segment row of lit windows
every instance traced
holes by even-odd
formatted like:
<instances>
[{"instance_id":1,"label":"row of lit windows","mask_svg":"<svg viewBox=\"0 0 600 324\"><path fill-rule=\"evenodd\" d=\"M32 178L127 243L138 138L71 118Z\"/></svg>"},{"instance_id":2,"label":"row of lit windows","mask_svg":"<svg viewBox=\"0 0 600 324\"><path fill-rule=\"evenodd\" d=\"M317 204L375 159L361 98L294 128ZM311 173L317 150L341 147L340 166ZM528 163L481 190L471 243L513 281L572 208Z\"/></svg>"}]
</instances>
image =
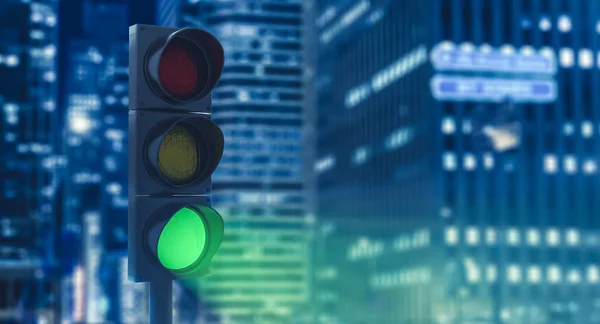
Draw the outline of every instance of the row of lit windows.
<instances>
[{"instance_id":1,"label":"row of lit windows","mask_svg":"<svg viewBox=\"0 0 600 324\"><path fill-rule=\"evenodd\" d=\"M426 284L430 282L432 278L431 269L422 267L413 269L401 270L393 273L377 274L371 278L371 286L374 288L384 289L402 286L409 286L413 285Z\"/></svg>"},{"instance_id":2,"label":"row of lit windows","mask_svg":"<svg viewBox=\"0 0 600 324\"><path fill-rule=\"evenodd\" d=\"M582 48L577 51L572 48L566 47L560 48L558 51L558 56L552 48L546 47L539 50L540 55L551 58L558 57L558 61L561 67L568 68L574 67L576 63L581 69L591 69L594 65L595 56L597 65L600 69L600 51L595 53L590 49L586 48ZM507 44L500 47L500 53L506 55L515 55L516 49L511 45ZM468 43L463 43L458 47L465 52L471 52L475 50L475 45ZM531 46L525 46L520 49L520 53L523 55L532 55L536 52ZM443 49L451 49L456 48L456 45L451 42L447 41L440 43L439 47ZM485 44L480 46L480 50L483 52L490 52L493 50L489 45Z\"/></svg>"},{"instance_id":3,"label":"row of lit windows","mask_svg":"<svg viewBox=\"0 0 600 324\"><path fill-rule=\"evenodd\" d=\"M460 44L456 44L450 41L443 41L434 47L431 53L431 60L434 67L441 69L476 71L499 72L513 72L551 74L556 73L555 51L550 47L543 47L536 51L532 46L526 45L521 47L517 50L513 45L509 44L500 45L497 49L486 43L476 46L472 43L466 42Z\"/></svg>"},{"instance_id":4,"label":"row of lit windows","mask_svg":"<svg viewBox=\"0 0 600 324\"><path fill-rule=\"evenodd\" d=\"M597 173L597 161L589 159L581 161L579 161L578 157L572 155L568 155L563 157L563 163L562 163L564 171L568 174L574 174L578 173L581 168L584 174L592 175ZM553 154L549 154L544 157L544 171L550 174L554 174L558 172L560 168L560 164L557 157Z\"/></svg>"},{"instance_id":5,"label":"row of lit windows","mask_svg":"<svg viewBox=\"0 0 600 324\"><path fill-rule=\"evenodd\" d=\"M452 152L445 152L442 157L442 163L445 170L450 171L455 171L459 167L458 164L456 154ZM466 153L463 157L463 165L465 170L472 171L476 169L478 164L478 160L476 156L470 153ZM484 153L482 157L482 163L485 170L490 170L494 168L495 164L494 156L490 153Z\"/></svg>"},{"instance_id":6,"label":"row of lit windows","mask_svg":"<svg viewBox=\"0 0 600 324\"><path fill-rule=\"evenodd\" d=\"M446 135L456 134L458 126L456 121L455 121L454 117L448 116L442 119L441 124L441 132ZM582 138L590 138L594 135L595 129L594 125L591 121L587 120L581 122L579 127ZM563 126L563 131L564 135L569 136L575 135L576 131L576 125L572 122L566 122ZM471 134L473 131L473 127L471 119L466 119L462 121L462 133L467 134ZM600 123L598 126L598 132L600 132Z\"/></svg>"},{"instance_id":7,"label":"row of lit windows","mask_svg":"<svg viewBox=\"0 0 600 324\"><path fill-rule=\"evenodd\" d=\"M279 170L251 169L242 169L235 167L230 168L223 166L216 170L214 174L215 179L223 178L236 177L240 177L240 180L244 177L253 178L258 178L271 177L274 179L280 178L283 179L295 179L299 178L302 174L302 170L294 169Z\"/></svg>"},{"instance_id":8,"label":"row of lit windows","mask_svg":"<svg viewBox=\"0 0 600 324\"><path fill-rule=\"evenodd\" d=\"M593 175L597 173L598 166L596 161L591 159L583 159L579 160L577 156L570 155L563 157L562 168L566 174L573 175L581 172L586 175ZM477 169L479 162L485 170L492 170L495 166L495 157L490 153L485 153L479 158L475 155L471 153L465 153L463 156L463 161L462 165L465 171L473 171ZM544 156L543 165L544 172L548 174L556 174L561 169L559 160L555 154L548 154ZM445 171L455 171L460 167L456 153L451 152L445 152L442 157L442 164ZM508 163L505 167L505 171L509 172L513 171L514 165Z\"/></svg>"},{"instance_id":9,"label":"row of lit windows","mask_svg":"<svg viewBox=\"0 0 600 324\"><path fill-rule=\"evenodd\" d=\"M258 126L250 128L245 128L238 126L234 128L223 126L223 132L225 137L231 140L233 140L237 137L249 139L251 138L255 138L258 140L263 140L267 139L272 140L288 140L299 141L302 137L302 131L298 129L290 128L283 128L275 129L271 127L267 128Z\"/></svg>"},{"instance_id":10,"label":"row of lit windows","mask_svg":"<svg viewBox=\"0 0 600 324\"><path fill-rule=\"evenodd\" d=\"M43 23L48 26L52 27L56 26L57 18L51 7L38 4L33 4L31 7L31 11L30 20L32 23L36 23L40 24Z\"/></svg>"},{"instance_id":11,"label":"row of lit windows","mask_svg":"<svg viewBox=\"0 0 600 324\"><path fill-rule=\"evenodd\" d=\"M236 150L249 151L262 152L260 151L277 152L286 152L293 153L302 152L302 147L300 143L295 142L292 144L282 144L270 142L258 142L245 141L247 142L236 141L228 144L227 151L232 152Z\"/></svg>"},{"instance_id":12,"label":"row of lit windows","mask_svg":"<svg viewBox=\"0 0 600 324\"><path fill-rule=\"evenodd\" d=\"M559 284L565 282L569 284L579 284L587 280L588 283L596 284L600 283L600 268L596 265L590 265L583 272L579 269L571 267L571 268L562 267L558 265L538 266L534 265L524 266L514 264L508 266L503 269L506 277L504 281L513 284L527 283L532 284L542 284L544 281L551 284ZM465 262L466 279L468 283L475 284L484 281L491 283L498 281L498 267L492 264L482 267L478 266L472 259Z\"/></svg>"},{"instance_id":13,"label":"row of lit windows","mask_svg":"<svg viewBox=\"0 0 600 324\"><path fill-rule=\"evenodd\" d=\"M367 13L371 6L371 2L368 0L359 0L355 5L351 7L340 17L338 21L328 28L321 33L320 38L321 43L326 44L330 42L334 38L345 30L351 25L360 19L363 15Z\"/></svg>"},{"instance_id":14,"label":"row of lit windows","mask_svg":"<svg viewBox=\"0 0 600 324\"><path fill-rule=\"evenodd\" d=\"M220 37L248 37L246 38L255 37L260 37L261 39L270 38L293 40L300 40L300 35L298 31L294 29L276 29L271 26L268 28L263 28L254 25L234 24L228 23L220 25L217 32Z\"/></svg>"},{"instance_id":15,"label":"row of lit windows","mask_svg":"<svg viewBox=\"0 0 600 324\"><path fill-rule=\"evenodd\" d=\"M354 261L365 258L376 257L382 254L384 250L384 243L379 241L372 241L366 238L360 238L356 243L350 246L348 250L347 257L349 260Z\"/></svg>"},{"instance_id":16,"label":"row of lit windows","mask_svg":"<svg viewBox=\"0 0 600 324\"><path fill-rule=\"evenodd\" d=\"M264 164L275 167L280 166L302 166L302 159L299 157L279 156L265 155L260 156L254 155L239 155L233 156L229 155L221 158L221 164L248 164L257 165Z\"/></svg>"},{"instance_id":17,"label":"row of lit windows","mask_svg":"<svg viewBox=\"0 0 600 324\"><path fill-rule=\"evenodd\" d=\"M271 192L267 193L263 192L238 192L240 193L231 194L219 193L219 204L226 203L255 204L260 204L271 205L289 203L299 203L303 201L303 197L298 193L294 194L290 193L283 193Z\"/></svg>"},{"instance_id":18,"label":"row of lit windows","mask_svg":"<svg viewBox=\"0 0 600 324\"><path fill-rule=\"evenodd\" d=\"M43 155L51 153L53 149L52 145L47 144L35 143L31 143L27 144L25 143L21 143L17 145L17 152L22 154L29 153L39 154Z\"/></svg>"},{"instance_id":19,"label":"row of lit windows","mask_svg":"<svg viewBox=\"0 0 600 324\"><path fill-rule=\"evenodd\" d=\"M551 228L544 231L533 228L522 230L515 228L511 228L504 230L500 230L492 228L488 228L484 230L474 227L465 228L462 232L458 227L449 227L445 229L445 241L447 245L453 246L458 245L461 241L461 236L465 244L471 246L505 244L509 246L524 246L524 245L536 247L545 244L551 247L567 246L574 247L580 246L583 240L580 231L576 229L570 229L563 231L555 228ZM598 246L600 243L600 235L596 234L589 234L583 243L592 246Z\"/></svg>"},{"instance_id":20,"label":"row of lit windows","mask_svg":"<svg viewBox=\"0 0 600 324\"><path fill-rule=\"evenodd\" d=\"M328 280L334 279L338 277L338 272L336 268L332 267L328 267L321 270L316 273L317 278L322 279L330 279Z\"/></svg>"},{"instance_id":21,"label":"row of lit windows","mask_svg":"<svg viewBox=\"0 0 600 324\"><path fill-rule=\"evenodd\" d=\"M328 6L323 12L322 14L317 17L316 22L317 27L321 28L331 21L336 17L337 13L337 8L334 6Z\"/></svg>"},{"instance_id":22,"label":"row of lit windows","mask_svg":"<svg viewBox=\"0 0 600 324\"><path fill-rule=\"evenodd\" d=\"M403 127L394 131L385 138L384 146L386 150L391 151L396 150L409 144L415 137L415 129L412 127ZM360 146L353 152L351 159L351 163L355 165L363 165L372 155L372 150L368 147L364 146ZM337 161L335 156L331 155L328 155L315 162L314 169L317 173L322 173L335 167Z\"/></svg>"},{"instance_id":23,"label":"row of lit windows","mask_svg":"<svg viewBox=\"0 0 600 324\"><path fill-rule=\"evenodd\" d=\"M556 24L559 31L563 32L567 32L571 31L572 25L570 17L562 15L558 17ZM539 19L538 26L540 30L545 31L549 31L552 27L552 20L548 17L543 17ZM600 34L600 21L597 26L598 31ZM528 25L526 22L524 25Z\"/></svg>"},{"instance_id":24,"label":"row of lit windows","mask_svg":"<svg viewBox=\"0 0 600 324\"><path fill-rule=\"evenodd\" d=\"M121 100L118 100L115 96L111 95L109 95L105 97L105 103L108 105L113 105L117 103L117 102L121 102L119 103L124 106L128 106L129 104L129 100L128 96L124 96L119 99Z\"/></svg>"},{"instance_id":25,"label":"row of lit windows","mask_svg":"<svg viewBox=\"0 0 600 324\"><path fill-rule=\"evenodd\" d=\"M101 175L97 173L84 172L80 172L75 174L72 176L72 181L77 184L95 184L100 183L102 179Z\"/></svg>"},{"instance_id":26,"label":"row of lit windows","mask_svg":"<svg viewBox=\"0 0 600 324\"><path fill-rule=\"evenodd\" d=\"M13 54L9 54L11 55L0 55L0 64L3 64L9 67L15 67L20 64L20 60L18 56Z\"/></svg>"},{"instance_id":27,"label":"row of lit windows","mask_svg":"<svg viewBox=\"0 0 600 324\"><path fill-rule=\"evenodd\" d=\"M99 96L94 94L70 94L68 99L69 105L69 110L78 110L87 111L89 110L94 111L100 109L101 102Z\"/></svg>"},{"instance_id":28,"label":"row of lit windows","mask_svg":"<svg viewBox=\"0 0 600 324\"><path fill-rule=\"evenodd\" d=\"M393 249L399 252L407 251L413 249L425 247L430 245L431 238L430 235L430 230L425 229L414 232L416 233L402 235L393 241Z\"/></svg>"},{"instance_id":29,"label":"row of lit windows","mask_svg":"<svg viewBox=\"0 0 600 324\"><path fill-rule=\"evenodd\" d=\"M396 61L374 74L370 80L349 90L345 97L345 105L348 109L354 107L368 98L374 93L382 90L414 70L423 64L428 61L427 53L427 49L423 44L417 48L402 56Z\"/></svg>"},{"instance_id":30,"label":"row of lit windows","mask_svg":"<svg viewBox=\"0 0 600 324\"><path fill-rule=\"evenodd\" d=\"M67 161L66 156L62 156L57 155L53 156L49 156L42 159L41 164L44 169L50 170L66 166Z\"/></svg>"}]
</instances>

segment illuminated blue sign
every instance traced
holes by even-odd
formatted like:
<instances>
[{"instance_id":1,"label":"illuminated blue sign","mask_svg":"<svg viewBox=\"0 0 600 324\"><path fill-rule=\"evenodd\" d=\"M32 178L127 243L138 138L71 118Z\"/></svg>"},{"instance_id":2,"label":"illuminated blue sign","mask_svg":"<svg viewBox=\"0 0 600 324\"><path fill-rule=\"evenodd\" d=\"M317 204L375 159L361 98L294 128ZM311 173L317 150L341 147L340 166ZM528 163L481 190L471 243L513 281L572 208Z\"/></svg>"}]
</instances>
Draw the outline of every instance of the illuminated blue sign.
<instances>
[{"instance_id":1,"label":"illuminated blue sign","mask_svg":"<svg viewBox=\"0 0 600 324\"><path fill-rule=\"evenodd\" d=\"M517 102L547 103L556 100L557 94L557 88L555 80L537 80L507 79L470 77L461 77L439 76L432 77L431 85L432 94L436 99L444 101L469 101L500 102L507 99Z\"/></svg>"},{"instance_id":2,"label":"illuminated blue sign","mask_svg":"<svg viewBox=\"0 0 600 324\"><path fill-rule=\"evenodd\" d=\"M546 56L538 54L532 53L528 55L522 54L509 54L494 50L484 52L475 50L471 51L467 51L454 48L440 48L439 46L432 51L431 59L433 65L436 70L445 71L451 70L460 71L487 72L524 73L556 74L556 62L553 55Z\"/></svg>"}]
</instances>

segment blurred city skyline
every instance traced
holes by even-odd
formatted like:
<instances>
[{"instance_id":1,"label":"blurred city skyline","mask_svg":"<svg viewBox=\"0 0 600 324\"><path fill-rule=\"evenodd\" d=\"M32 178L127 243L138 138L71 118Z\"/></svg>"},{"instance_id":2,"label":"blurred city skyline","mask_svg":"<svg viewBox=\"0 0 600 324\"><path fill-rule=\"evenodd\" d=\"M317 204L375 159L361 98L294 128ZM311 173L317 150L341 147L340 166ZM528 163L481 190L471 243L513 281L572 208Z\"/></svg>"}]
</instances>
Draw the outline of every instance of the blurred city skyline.
<instances>
[{"instance_id":1,"label":"blurred city skyline","mask_svg":"<svg viewBox=\"0 0 600 324\"><path fill-rule=\"evenodd\" d=\"M210 277L174 284L174 323L430 324L435 323L600 323L600 236L597 199L600 134L600 50L600 4L593 0L319 0L121 0L0 0L0 148L2 153L0 203L0 323L147 323L147 287L127 281L127 193L128 27L136 23L207 29L222 42L226 57L222 77L213 92L214 120L223 130L226 140L224 157L213 177L213 203L225 220L225 238Z\"/></svg>"}]
</instances>

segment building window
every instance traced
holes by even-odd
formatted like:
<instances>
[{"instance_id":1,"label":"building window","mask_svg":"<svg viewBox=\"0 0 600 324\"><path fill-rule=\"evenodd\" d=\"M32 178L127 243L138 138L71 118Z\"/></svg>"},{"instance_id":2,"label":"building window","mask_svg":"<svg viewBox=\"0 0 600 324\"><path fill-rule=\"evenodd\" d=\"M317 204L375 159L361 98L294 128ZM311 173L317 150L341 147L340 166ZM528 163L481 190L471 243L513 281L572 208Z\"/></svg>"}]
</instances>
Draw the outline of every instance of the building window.
<instances>
[{"instance_id":1,"label":"building window","mask_svg":"<svg viewBox=\"0 0 600 324\"><path fill-rule=\"evenodd\" d=\"M487 268L486 272L487 280L490 282L495 282L497 278L497 269L495 265L488 265Z\"/></svg>"},{"instance_id":2,"label":"building window","mask_svg":"<svg viewBox=\"0 0 600 324\"><path fill-rule=\"evenodd\" d=\"M560 235L558 230L556 229L549 229L546 236L547 244L552 247L555 247L559 245L560 243Z\"/></svg>"},{"instance_id":3,"label":"building window","mask_svg":"<svg viewBox=\"0 0 600 324\"><path fill-rule=\"evenodd\" d=\"M442 122L442 124L441 128L443 133L446 134L452 134L455 132L456 128L456 126L453 118L451 117L445 117Z\"/></svg>"},{"instance_id":4,"label":"building window","mask_svg":"<svg viewBox=\"0 0 600 324\"><path fill-rule=\"evenodd\" d=\"M589 160L585 162L583 168L585 173L588 174L595 174L597 170L597 166L596 162L592 160Z\"/></svg>"},{"instance_id":5,"label":"building window","mask_svg":"<svg viewBox=\"0 0 600 324\"><path fill-rule=\"evenodd\" d=\"M457 228L455 227L450 227L446 229L445 236L445 240L448 245L454 245L458 244L459 240L459 232Z\"/></svg>"},{"instance_id":6,"label":"building window","mask_svg":"<svg viewBox=\"0 0 600 324\"><path fill-rule=\"evenodd\" d=\"M574 63L574 54L572 49L570 48L561 48L559 52L559 61L562 67L568 68L573 67Z\"/></svg>"},{"instance_id":7,"label":"building window","mask_svg":"<svg viewBox=\"0 0 600 324\"><path fill-rule=\"evenodd\" d=\"M571 31L572 26L570 17L569 17L565 15L561 15L558 19L557 25L559 30L560 31L564 33Z\"/></svg>"},{"instance_id":8,"label":"building window","mask_svg":"<svg viewBox=\"0 0 600 324\"><path fill-rule=\"evenodd\" d=\"M477 165L477 163L476 159L474 155L469 153L464 155L464 168L469 171L471 171L475 169Z\"/></svg>"},{"instance_id":9,"label":"building window","mask_svg":"<svg viewBox=\"0 0 600 324\"><path fill-rule=\"evenodd\" d=\"M487 170L491 170L494 166L494 158L492 154L490 153L485 153L483 158L484 160L484 165Z\"/></svg>"},{"instance_id":10,"label":"building window","mask_svg":"<svg viewBox=\"0 0 600 324\"><path fill-rule=\"evenodd\" d=\"M549 18L547 17L542 17L539 21L539 29L544 32L551 30L552 24Z\"/></svg>"},{"instance_id":11,"label":"building window","mask_svg":"<svg viewBox=\"0 0 600 324\"><path fill-rule=\"evenodd\" d=\"M571 246L575 246L579 245L580 240L579 231L575 229L569 229L566 234L566 240L567 244Z\"/></svg>"},{"instance_id":12,"label":"building window","mask_svg":"<svg viewBox=\"0 0 600 324\"><path fill-rule=\"evenodd\" d=\"M492 245L496 244L497 238L496 230L492 228L488 228L486 231L486 241L488 245Z\"/></svg>"},{"instance_id":13,"label":"building window","mask_svg":"<svg viewBox=\"0 0 600 324\"><path fill-rule=\"evenodd\" d=\"M555 265L551 265L553 266L548 267L548 281L553 284L559 283L562 279L561 271L559 267Z\"/></svg>"},{"instance_id":14,"label":"building window","mask_svg":"<svg viewBox=\"0 0 600 324\"><path fill-rule=\"evenodd\" d=\"M539 245L540 239L540 234L538 230L534 229L529 229L527 233L527 240L530 245L535 246Z\"/></svg>"},{"instance_id":15,"label":"building window","mask_svg":"<svg viewBox=\"0 0 600 324\"><path fill-rule=\"evenodd\" d=\"M479 243L479 234L480 236L478 229L471 227L472 228L468 228L466 232L466 240L469 245L478 245Z\"/></svg>"},{"instance_id":16,"label":"building window","mask_svg":"<svg viewBox=\"0 0 600 324\"><path fill-rule=\"evenodd\" d=\"M507 241L509 245L514 246L519 244L520 242L520 237L518 229L512 228L507 231Z\"/></svg>"},{"instance_id":17,"label":"building window","mask_svg":"<svg viewBox=\"0 0 600 324\"><path fill-rule=\"evenodd\" d=\"M519 283L521 280L521 270L518 266L514 265L512 265L508 267L508 281L511 283Z\"/></svg>"},{"instance_id":18,"label":"building window","mask_svg":"<svg viewBox=\"0 0 600 324\"><path fill-rule=\"evenodd\" d=\"M566 173L571 174L573 174L577 172L577 161L576 157L570 155L566 157L565 156L564 165L564 166Z\"/></svg>"},{"instance_id":19,"label":"building window","mask_svg":"<svg viewBox=\"0 0 600 324\"><path fill-rule=\"evenodd\" d=\"M579 271L575 269L571 270L570 270L567 276L567 278L568 282L572 284L576 284L580 283L581 279L581 276Z\"/></svg>"},{"instance_id":20,"label":"building window","mask_svg":"<svg viewBox=\"0 0 600 324\"><path fill-rule=\"evenodd\" d=\"M588 280L590 283L598 283L600 279L600 272L597 266L589 266L587 270L587 274Z\"/></svg>"},{"instance_id":21,"label":"building window","mask_svg":"<svg viewBox=\"0 0 600 324\"><path fill-rule=\"evenodd\" d=\"M592 67L594 63L593 60L593 54L591 50L587 49L581 49L579 52L579 66L584 69L588 69Z\"/></svg>"},{"instance_id":22,"label":"building window","mask_svg":"<svg viewBox=\"0 0 600 324\"><path fill-rule=\"evenodd\" d=\"M456 170L456 157L454 153L453 153L448 152L443 155L443 161L444 169L448 171L452 171Z\"/></svg>"},{"instance_id":23,"label":"building window","mask_svg":"<svg viewBox=\"0 0 600 324\"><path fill-rule=\"evenodd\" d=\"M558 168L558 163L557 159L555 155L549 155L551 154L544 156L544 170L546 173L553 174L557 172Z\"/></svg>"}]
</instances>

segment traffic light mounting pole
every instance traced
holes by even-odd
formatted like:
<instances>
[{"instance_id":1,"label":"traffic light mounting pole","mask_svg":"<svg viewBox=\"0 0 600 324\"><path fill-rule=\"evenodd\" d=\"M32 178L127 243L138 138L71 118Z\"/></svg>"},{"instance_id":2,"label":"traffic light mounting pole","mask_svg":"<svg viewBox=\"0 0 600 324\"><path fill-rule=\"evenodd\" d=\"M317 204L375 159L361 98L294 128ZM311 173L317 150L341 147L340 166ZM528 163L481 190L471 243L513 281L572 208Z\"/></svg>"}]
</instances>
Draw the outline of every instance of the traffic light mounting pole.
<instances>
[{"instance_id":1,"label":"traffic light mounting pole","mask_svg":"<svg viewBox=\"0 0 600 324\"><path fill-rule=\"evenodd\" d=\"M172 324L172 308L173 304L172 285L172 280L168 279L163 280L157 280L149 282L149 320L150 324Z\"/></svg>"}]
</instances>

